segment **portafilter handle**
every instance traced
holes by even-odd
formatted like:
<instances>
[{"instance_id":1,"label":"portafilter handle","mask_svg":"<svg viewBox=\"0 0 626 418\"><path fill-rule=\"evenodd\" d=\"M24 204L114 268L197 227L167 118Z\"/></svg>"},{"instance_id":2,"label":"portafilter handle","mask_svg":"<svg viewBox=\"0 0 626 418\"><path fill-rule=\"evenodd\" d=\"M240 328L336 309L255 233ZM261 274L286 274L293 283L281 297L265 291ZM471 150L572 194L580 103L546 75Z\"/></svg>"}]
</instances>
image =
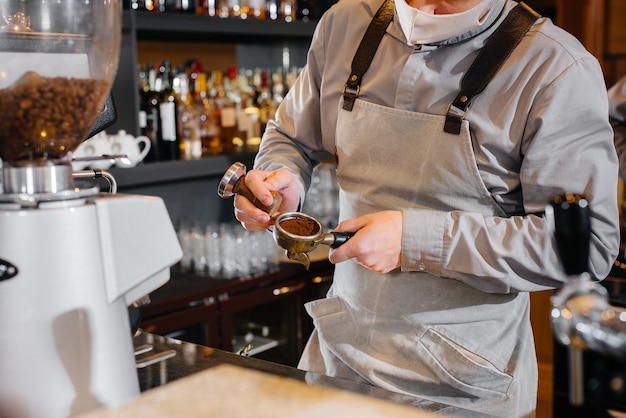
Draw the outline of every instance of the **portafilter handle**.
<instances>
[{"instance_id":1,"label":"portafilter handle","mask_svg":"<svg viewBox=\"0 0 626 418\"><path fill-rule=\"evenodd\" d=\"M234 195L237 194L244 196L257 207L272 216L276 213L282 202L282 197L279 192L273 191L271 192L274 200L271 205L267 206L260 202L250 190L245 183L246 168L244 164L240 162L234 162L229 168L222 177L218 186L218 195L225 199Z\"/></svg>"}]
</instances>

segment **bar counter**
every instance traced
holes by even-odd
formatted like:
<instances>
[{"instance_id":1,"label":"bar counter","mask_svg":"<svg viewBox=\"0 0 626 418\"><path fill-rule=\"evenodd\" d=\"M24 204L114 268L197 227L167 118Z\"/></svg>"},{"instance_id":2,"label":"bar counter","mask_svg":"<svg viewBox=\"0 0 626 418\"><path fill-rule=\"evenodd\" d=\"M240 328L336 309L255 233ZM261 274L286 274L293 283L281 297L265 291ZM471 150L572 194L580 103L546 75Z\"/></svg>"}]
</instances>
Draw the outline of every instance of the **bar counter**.
<instances>
[{"instance_id":1,"label":"bar counter","mask_svg":"<svg viewBox=\"0 0 626 418\"><path fill-rule=\"evenodd\" d=\"M172 382L221 365L229 365L270 375L293 379L311 386L349 392L375 399L413 407L417 410L446 416L465 417L486 417L484 415L406 395L395 393L373 386L303 371L292 367L232 353L214 348L206 347L144 332L139 330L134 338L138 376L141 389L144 393ZM263 416L252 411L248 411L248 416Z\"/></svg>"}]
</instances>

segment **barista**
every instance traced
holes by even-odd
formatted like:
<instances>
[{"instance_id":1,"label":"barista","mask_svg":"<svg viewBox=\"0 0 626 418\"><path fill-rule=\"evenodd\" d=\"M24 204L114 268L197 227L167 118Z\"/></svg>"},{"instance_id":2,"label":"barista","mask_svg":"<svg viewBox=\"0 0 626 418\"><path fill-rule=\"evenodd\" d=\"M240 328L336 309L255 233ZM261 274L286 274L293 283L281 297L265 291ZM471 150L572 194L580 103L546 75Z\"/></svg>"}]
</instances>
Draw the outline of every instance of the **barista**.
<instances>
[{"instance_id":1,"label":"barista","mask_svg":"<svg viewBox=\"0 0 626 418\"><path fill-rule=\"evenodd\" d=\"M345 88L351 80L351 61L382 0L340 0L322 17L315 32L305 68L267 127L254 167L246 176L246 184L264 204L271 204L270 190L283 194L281 213L298 209L321 151L336 155L341 221L336 230L356 233L347 243L330 252L329 259L336 264L333 284L326 298L306 304L316 326L298 366L303 369L362 382L492 416L519 417L534 415L537 392L537 365L529 314L529 292L560 287L567 279L560 265L550 221L543 211L553 196L568 192L586 195L592 206L589 272L594 280L605 278L618 252L617 159L608 118L607 91L598 61L574 38L541 17L536 21L481 93L475 96L467 111L458 111L456 129L446 129L449 106L459 93L462 79L487 41L517 4L510 0L398 0L391 4L391 23L384 25L381 41L358 88ZM248 229L260 230L271 226L272 219L241 196L235 198L235 216ZM492 67L478 66L486 74Z\"/></svg>"}]
</instances>

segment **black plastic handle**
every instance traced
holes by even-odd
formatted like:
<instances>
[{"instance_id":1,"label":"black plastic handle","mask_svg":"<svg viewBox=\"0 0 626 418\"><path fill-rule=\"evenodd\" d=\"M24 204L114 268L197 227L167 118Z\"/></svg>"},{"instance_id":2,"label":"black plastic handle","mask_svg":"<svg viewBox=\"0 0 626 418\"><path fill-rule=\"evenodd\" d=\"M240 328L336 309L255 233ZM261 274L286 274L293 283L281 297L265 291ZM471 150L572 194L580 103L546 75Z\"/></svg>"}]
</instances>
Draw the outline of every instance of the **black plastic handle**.
<instances>
[{"instance_id":1,"label":"black plastic handle","mask_svg":"<svg viewBox=\"0 0 626 418\"><path fill-rule=\"evenodd\" d=\"M583 196L571 194L555 196L552 201L552 206L554 210L555 224L555 236L559 253L563 267L568 275L578 275L588 271L590 234L591 235L589 202Z\"/></svg>"},{"instance_id":2,"label":"black plastic handle","mask_svg":"<svg viewBox=\"0 0 626 418\"><path fill-rule=\"evenodd\" d=\"M350 239L354 234L355 233L341 232L332 232L334 240L332 244L329 245L329 247L335 249L342 245Z\"/></svg>"}]
</instances>

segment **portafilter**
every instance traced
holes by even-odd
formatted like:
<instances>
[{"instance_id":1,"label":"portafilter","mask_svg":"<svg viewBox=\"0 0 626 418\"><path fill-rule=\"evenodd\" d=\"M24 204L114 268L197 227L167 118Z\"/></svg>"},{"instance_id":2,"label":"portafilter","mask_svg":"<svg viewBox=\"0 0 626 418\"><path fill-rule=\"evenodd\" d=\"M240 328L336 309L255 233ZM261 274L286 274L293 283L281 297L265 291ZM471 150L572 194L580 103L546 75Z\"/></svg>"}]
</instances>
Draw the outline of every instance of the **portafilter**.
<instances>
[{"instance_id":1,"label":"portafilter","mask_svg":"<svg viewBox=\"0 0 626 418\"><path fill-rule=\"evenodd\" d=\"M312 216L301 212L289 212L278 214L277 212L282 202L282 196L277 192L273 191L274 202L269 206L263 205L246 186L245 182L246 166L239 162L235 162L225 173L218 186L218 195L223 198L227 198L236 194L240 194L248 199L257 207L269 214L276 221L272 231L274 240L281 248L285 249L285 253L288 259L301 263L308 270L310 263L308 253L316 248L321 244L327 245L331 248L337 248L354 235L353 233L337 232L329 232L325 233L321 222Z\"/></svg>"}]
</instances>

